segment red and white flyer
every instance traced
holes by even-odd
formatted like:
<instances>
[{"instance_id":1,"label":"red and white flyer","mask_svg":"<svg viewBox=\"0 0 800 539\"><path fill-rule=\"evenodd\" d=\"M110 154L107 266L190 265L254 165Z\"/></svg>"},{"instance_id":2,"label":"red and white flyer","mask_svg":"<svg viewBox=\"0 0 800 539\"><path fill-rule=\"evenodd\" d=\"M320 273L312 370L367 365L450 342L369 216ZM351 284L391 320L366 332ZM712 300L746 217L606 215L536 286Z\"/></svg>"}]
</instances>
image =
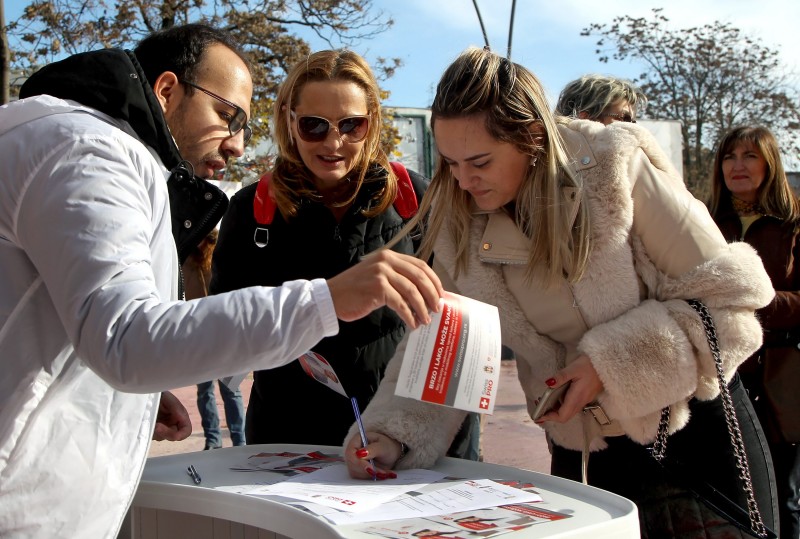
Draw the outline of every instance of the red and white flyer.
<instances>
[{"instance_id":1,"label":"red and white flyer","mask_svg":"<svg viewBox=\"0 0 800 539\"><path fill-rule=\"evenodd\" d=\"M494 406L500 371L501 339L499 313L496 307L470 298L446 292L439 313L433 313L431 323L417 328L410 333L396 390L397 395L473 412L492 414Z\"/></svg>"},{"instance_id":2,"label":"red and white flyer","mask_svg":"<svg viewBox=\"0 0 800 539\"><path fill-rule=\"evenodd\" d=\"M324 385L342 395L348 397L345 390L334 371L333 367L329 363L323 356L312 351L309 351L302 355L298 360L305 373Z\"/></svg>"}]
</instances>

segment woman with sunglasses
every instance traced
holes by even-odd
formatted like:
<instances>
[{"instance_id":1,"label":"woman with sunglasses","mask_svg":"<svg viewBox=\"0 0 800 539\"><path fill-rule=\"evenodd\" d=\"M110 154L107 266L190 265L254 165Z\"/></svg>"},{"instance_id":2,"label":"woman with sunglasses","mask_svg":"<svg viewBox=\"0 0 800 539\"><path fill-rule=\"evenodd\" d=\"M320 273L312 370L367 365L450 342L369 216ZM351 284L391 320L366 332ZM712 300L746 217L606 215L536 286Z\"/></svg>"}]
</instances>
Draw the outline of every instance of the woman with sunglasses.
<instances>
[{"instance_id":1,"label":"woman with sunglasses","mask_svg":"<svg viewBox=\"0 0 800 539\"><path fill-rule=\"evenodd\" d=\"M646 97L640 89L628 80L596 74L587 74L567 84L562 91L557 103L555 112L563 116L581 119L587 119L600 122L606 125L616 122L636 123L636 114L645 108L647 101Z\"/></svg>"},{"instance_id":2,"label":"woman with sunglasses","mask_svg":"<svg viewBox=\"0 0 800 539\"><path fill-rule=\"evenodd\" d=\"M211 293L218 293L254 285L273 286L295 279L329 278L356 264L364 256L381 248L399 232L406 220L400 213L415 209L429 182L423 176L408 170L413 190L408 187L403 202L396 201L400 187L380 142L382 121L379 88L367 61L352 51L325 50L312 54L293 67L279 89L274 107L274 131L278 154L274 169L257 183L244 188L235 195L222 222L212 270ZM256 372L246 416L246 437L249 444L288 443L340 445L354 418L350 400L310 378L297 362L280 368ZM322 340L313 350L330 362L349 397L354 395L363 409L377 389L385 367L406 329L400 318L390 309L379 309L360 321L339 324L339 334ZM404 236L392 249L409 255L415 251L411 236ZM262 214L271 207L271 223L257 222L254 209Z\"/></svg>"}]
</instances>

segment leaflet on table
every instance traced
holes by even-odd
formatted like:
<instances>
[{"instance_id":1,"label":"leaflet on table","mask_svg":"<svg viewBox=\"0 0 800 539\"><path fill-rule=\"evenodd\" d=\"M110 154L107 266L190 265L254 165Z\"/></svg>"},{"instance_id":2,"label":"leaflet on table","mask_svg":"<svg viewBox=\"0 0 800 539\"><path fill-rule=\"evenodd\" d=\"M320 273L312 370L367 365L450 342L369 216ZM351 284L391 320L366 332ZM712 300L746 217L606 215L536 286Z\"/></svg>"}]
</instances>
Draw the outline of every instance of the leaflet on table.
<instances>
[{"instance_id":1,"label":"leaflet on table","mask_svg":"<svg viewBox=\"0 0 800 539\"><path fill-rule=\"evenodd\" d=\"M338 455L329 455L319 451L303 454L291 452L269 453L259 453L251 456L243 463L234 465L229 468L235 471L263 471L279 473L289 476L293 476L303 473L309 473L333 464L342 464L343 458Z\"/></svg>"},{"instance_id":2,"label":"leaflet on table","mask_svg":"<svg viewBox=\"0 0 800 539\"><path fill-rule=\"evenodd\" d=\"M569 518L571 515L548 510L529 503L518 503L467 511L457 512L422 518L406 519L402 521L393 521L382 524L365 524L354 529L362 532L392 539L404 539L408 537L439 535L452 539L460 537L467 539L480 538L486 539L526 528L532 525ZM539 494L532 483L505 479L496 481L507 486Z\"/></svg>"},{"instance_id":3,"label":"leaflet on table","mask_svg":"<svg viewBox=\"0 0 800 539\"><path fill-rule=\"evenodd\" d=\"M570 518L572 515L550 511L530 504L513 504L503 506L415 519L388 522L384 524L371 524L356 528L358 531L391 539L404 539L410 537L446 537L450 539L486 539L527 528L533 525Z\"/></svg>"},{"instance_id":4,"label":"leaflet on table","mask_svg":"<svg viewBox=\"0 0 800 539\"><path fill-rule=\"evenodd\" d=\"M282 482L257 488L247 493L253 495L275 495L314 502L320 505L335 508L342 511L357 512L371 509L387 502L408 491L417 489L441 479L445 474L429 470L407 470L397 471L397 478L384 480L377 482L351 478L345 465L339 464L326 467L309 474L294 477Z\"/></svg>"},{"instance_id":5,"label":"leaflet on table","mask_svg":"<svg viewBox=\"0 0 800 539\"><path fill-rule=\"evenodd\" d=\"M395 393L402 396L473 412L492 414L494 405L500 370L501 342L499 314L496 307L462 296L446 292L439 313L433 313L431 323L417 328L410 333Z\"/></svg>"},{"instance_id":6,"label":"leaflet on table","mask_svg":"<svg viewBox=\"0 0 800 539\"><path fill-rule=\"evenodd\" d=\"M426 493L411 492L371 510L357 513L333 512L320 515L336 524L350 524L400 519L430 517L438 515L495 507L502 505L542 501L541 496L536 492L521 490L486 479L468 480Z\"/></svg>"}]
</instances>

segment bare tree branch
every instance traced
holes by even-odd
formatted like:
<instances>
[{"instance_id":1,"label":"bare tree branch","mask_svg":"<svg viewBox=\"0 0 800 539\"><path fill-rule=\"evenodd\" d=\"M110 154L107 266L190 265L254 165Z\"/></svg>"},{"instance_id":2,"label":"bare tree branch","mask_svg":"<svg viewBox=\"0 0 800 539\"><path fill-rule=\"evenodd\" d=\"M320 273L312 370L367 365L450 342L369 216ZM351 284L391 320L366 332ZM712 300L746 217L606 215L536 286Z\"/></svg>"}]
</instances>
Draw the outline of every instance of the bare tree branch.
<instances>
[{"instance_id":1,"label":"bare tree branch","mask_svg":"<svg viewBox=\"0 0 800 539\"><path fill-rule=\"evenodd\" d=\"M372 0L65 0L33 0L19 19L7 26L15 45L11 60L13 66L28 73L47 63L69 54L105 47L131 47L143 37L155 30L189 22L205 22L228 30L241 43L254 61L253 131L256 138L269 136L271 109L277 87L289 67L311 52L308 42L299 36L298 32L311 32L332 48L353 46L362 40L374 38L394 24L382 11L373 9ZM398 59L378 58L374 69L379 78L391 76L402 64ZM384 139L388 145L394 140L390 132ZM228 169L237 174L235 165Z\"/></svg>"},{"instance_id":2,"label":"bare tree branch","mask_svg":"<svg viewBox=\"0 0 800 539\"><path fill-rule=\"evenodd\" d=\"M671 29L661 9L653 9L652 18L616 17L611 25L592 24L580 33L585 36L599 36L596 52L601 62L633 60L641 63L645 67L636 81L647 95L649 103L643 116L655 119L679 119L682 125L684 175L687 186L698 198L706 198L715 145L722 135L736 125L748 123L768 126L781 138L785 152L796 156L800 148L797 135L800 122L797 86L781 65L776 51L770 49L729 24L719 22L683 29Z\"/></svg>"}]
</instances>

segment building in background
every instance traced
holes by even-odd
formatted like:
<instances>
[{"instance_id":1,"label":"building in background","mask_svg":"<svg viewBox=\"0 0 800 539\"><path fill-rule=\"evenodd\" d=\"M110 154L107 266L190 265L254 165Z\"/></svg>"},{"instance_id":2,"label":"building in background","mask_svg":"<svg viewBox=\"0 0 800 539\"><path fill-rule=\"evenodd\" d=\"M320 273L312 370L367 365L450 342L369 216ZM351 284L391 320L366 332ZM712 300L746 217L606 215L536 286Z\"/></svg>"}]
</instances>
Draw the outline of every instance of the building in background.
<instances>
[{"instance_id":1,"label":"building in background","mask_svg":"<svg viewBox=\"0 0 800 539\"><path fill-rule=\"evenodd\" d=\"M421 108L391 108L394 126L398 131L400 141L397 146L398 155L390 156L390 159L400 161L408 168L418 172L429 178L432 176L435 159L435 147L430 126L430 120L431 114L429 109Z\"/></svg>"},{"instance_id":2,"label":"building in background","mask_svg":"<svg viewBox=\"0 0 800 539\"><path fill-rule=\"evenodd\" d=\"M391 108L394 115L394 125L397 129L401 139L397 149L399 156L392 156L392 159L402 162L406 167L419 172L430 178L433 172L435 161L435 145L430 127L430 110L425 108ZM677 170L683 174L681 127L680 122L676 120L647 120L643 119L636 122L649 130L655 137Z\"/></svg>"}]
</instances>

